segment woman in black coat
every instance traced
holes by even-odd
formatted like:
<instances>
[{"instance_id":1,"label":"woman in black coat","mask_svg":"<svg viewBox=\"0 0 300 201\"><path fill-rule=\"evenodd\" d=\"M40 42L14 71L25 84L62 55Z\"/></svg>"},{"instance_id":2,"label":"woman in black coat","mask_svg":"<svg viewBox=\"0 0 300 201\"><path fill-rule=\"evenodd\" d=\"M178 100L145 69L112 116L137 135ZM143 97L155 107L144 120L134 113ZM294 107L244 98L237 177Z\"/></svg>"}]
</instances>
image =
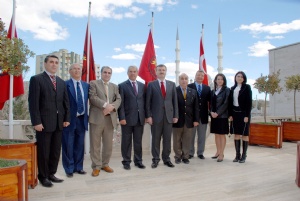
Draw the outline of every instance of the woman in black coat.
<instances>
[{"instance_id":1,"label":"woman in black coat","mask_svg":"<svg viewBox=\"0 0 300 201\"><path fill-rule=\"evenodd\" d=\"M226 136L224 135L228 134L229 130L228 117L228 109L230 90L226 85L226 77L222 74L217 74L214 80L214 90L212 90L211 100L210 105L211 113L210 111L211 117L211 133L215 133L215 141L217 149L217 153L211 158L216 159L218 158L217 162L222 162L224 157L224 151L226 143Z\"/></svg>"},{"instance_id":2,"label":"woman in black coat","mask_svg":"<svg viewBox=\"0 0 300 201\"><path fill-rule=\"evenodd\" d=\"M240 71L235 74L235 85L231 89L229 105L229 120L231 121L230 128L231 134L235 134L235 138L234 143L235 141L236 156L233 162L244 163L246 159L247 155L247 151L249 138L249 127L251 115L252 103L252 91L250 85L246 84L247 78L244 72ZM243 151L242 156L240 152L241 137L242 135L242 141Z\"/></svg>"}]
</instances>

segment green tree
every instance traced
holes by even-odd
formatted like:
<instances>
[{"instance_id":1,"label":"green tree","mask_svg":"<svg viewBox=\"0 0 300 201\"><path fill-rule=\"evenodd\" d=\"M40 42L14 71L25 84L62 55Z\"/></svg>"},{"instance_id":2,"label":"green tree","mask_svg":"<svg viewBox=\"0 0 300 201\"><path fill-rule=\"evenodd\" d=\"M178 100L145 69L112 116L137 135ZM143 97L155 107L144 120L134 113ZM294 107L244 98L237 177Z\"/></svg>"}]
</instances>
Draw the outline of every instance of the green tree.
<instances>
[{"instance_id":1,"label":"green tree","mask_svg":"<svg viewBox=\"0 0 300 201\"><path fill-rule=\"evenodd\" d=\"M300 74L296 74L298 75L293 75L286 77L285 84L286 90L289 91L293 91L294 93L294 118L296 122L296 92L299 91L300 91Z\"/></svg>"},{"instance_id":2,"label":"green tree","mask_svg":"<svg viewBox=\"0 0 300 201\"><path fill-rule=\"evenodd\" d=\"M260 77L256 79L254 84L254 88L258 89L259 94L260 93L264 93L265 94L264 103L264 120L266 124L266 109L267 95L269 94L274 95L275 93L279 93L283 90L282 89L279 85L280 81L279 77L280 73L280 70L278 70L275 74L275 72L266 76L261 75Z\"/></svg>"}]
</instances>

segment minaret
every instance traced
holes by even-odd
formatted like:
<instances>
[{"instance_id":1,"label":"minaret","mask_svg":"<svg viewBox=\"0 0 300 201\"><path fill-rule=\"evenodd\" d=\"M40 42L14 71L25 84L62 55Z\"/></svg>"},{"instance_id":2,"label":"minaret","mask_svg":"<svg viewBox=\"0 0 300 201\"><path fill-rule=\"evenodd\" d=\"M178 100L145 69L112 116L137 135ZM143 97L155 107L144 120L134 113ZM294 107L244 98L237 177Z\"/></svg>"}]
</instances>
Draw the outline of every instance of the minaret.
<instances>
[{"instance_id":1,"label":"minaret","mask_svg":"<svg viewBox=\"0 0 300 201\"><path fill-rule=\"evenodd\" d=\"M218 33L218 41L217 45L218 49L218 57L217 55L218 61L218 73L222 73L223 71L223 67L222 62L223 58L222 47L223 47L222 36L221 29L220 20L219 18Z\"/></svg>"},{"instance_id":2,"label":"minaret","mask_svg":"<svg viewBox=\"0 0 300 201\"><path fill-rule=\"evenodd\" d=\"M175 50L176 54L176 58L175 62L176 66L175 74L176 80L176 86L180 85L179 84L179 76L180 70L179 72L180 58L180 46L179 41L178 26L177 28L176 43L176 48Z\"/></svg>"}]
</instances>

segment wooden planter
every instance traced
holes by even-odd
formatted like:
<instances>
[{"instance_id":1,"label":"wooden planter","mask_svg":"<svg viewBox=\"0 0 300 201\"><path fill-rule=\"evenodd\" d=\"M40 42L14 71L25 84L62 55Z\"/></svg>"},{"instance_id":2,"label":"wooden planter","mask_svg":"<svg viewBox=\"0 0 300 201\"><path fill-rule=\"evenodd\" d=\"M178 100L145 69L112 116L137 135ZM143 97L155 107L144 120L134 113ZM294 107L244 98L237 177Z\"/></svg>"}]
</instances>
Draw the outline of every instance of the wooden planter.
<instances>
[{"instance_id":1,"label":"wooden planter","mask_svg":"<svg viewBox=\"0 0 300 201\"><path fill-rule=\"evenodd\" d=\"M286 121L282 122L282 129L283 141L300 141L300 122L299 122Z\"/></svg>"},{"instance_id":2,"label":"wooden planter","mask_svg":"<svg viewBox=\"0 0 300 201\"><path fill-rule=\"evenodd\" d=\"M10 201L14 200L19 201L28 201L28 188L27 173L28 175L27 168L27 164L25 160L20 160L18 165L16 166L8 167L4 168L0 168L0 200L3 201Z\"/></svg>"},{"instance_id":3,"label":"wooden planter","mask_svg":"<svg viewBox=\"0 0 300 201\"><path fill-rule=\"evenodd\" d=\"M270 124L254 123L250 123L250 127L249 144L252 145L261 145L273 147L277 148L281 148L282 146L282 140L281 125L275 124Z\"/></svg>"},{"instance_id":4,"label":"wooden planter","mask_svg":"<svg viewBox=\"0 0 300 201\"><path fill-rule=\"evenodd\" d=\"M35 142L24 140L17 140L25 143L12 144L4 145L0 145L0 158L13 159L22 159L27 161L28 171L28 187L29 185L32 189L33 188L38 184L37 175L37 161L36 144Z\"/></svg>"}]
</instances>

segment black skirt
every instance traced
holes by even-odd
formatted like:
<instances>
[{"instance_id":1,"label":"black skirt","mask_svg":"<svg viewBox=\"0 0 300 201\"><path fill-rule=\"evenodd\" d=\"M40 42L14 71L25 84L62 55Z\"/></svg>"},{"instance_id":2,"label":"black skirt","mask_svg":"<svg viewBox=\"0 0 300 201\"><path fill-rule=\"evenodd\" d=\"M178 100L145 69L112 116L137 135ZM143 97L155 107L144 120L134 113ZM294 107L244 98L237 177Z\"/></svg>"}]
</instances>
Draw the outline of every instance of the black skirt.
<instances>
[{"instance_id":1,"label":"black skirt","mask_svg":"<svg viewBox=\"0 0 300 201\"><path fill-rule=\"evenodd\" d=\"M211 133L220 134L224 134L224 135L229 133L229 127L228 118L211 118L211 124L210 129L211 127L210 131Z\"/></svg>"},{"instance_id":2,"label":"black skirt","mask_svg":"<svg viewBox=\"0 0 300 201\"><path fill-rule=\"evenodd\" d=\"M249 131L250 117L247 123L244 122L244 117L245 119L246 115L245 111L241 111L238 107L233 106L233 110L232 114L233 120L230 124L230 133L233 134L237 134L245 136L249 136Z\"/></svg>"}]
</instances>

